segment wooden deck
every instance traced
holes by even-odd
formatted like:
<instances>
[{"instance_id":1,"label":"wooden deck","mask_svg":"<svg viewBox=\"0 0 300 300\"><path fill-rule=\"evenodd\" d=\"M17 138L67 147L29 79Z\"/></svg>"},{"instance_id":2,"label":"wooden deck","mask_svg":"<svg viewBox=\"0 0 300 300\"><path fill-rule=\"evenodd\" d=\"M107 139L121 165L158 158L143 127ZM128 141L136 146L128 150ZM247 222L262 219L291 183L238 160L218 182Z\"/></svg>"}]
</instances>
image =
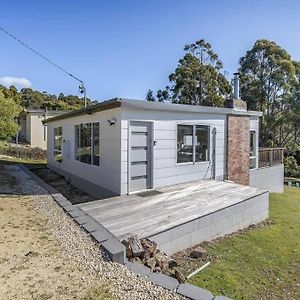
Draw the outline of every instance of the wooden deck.
<instances>
[{"instance_id":1,"label":"wooden deck","mask_svg":"<svg viewBox=\"0 0 300 300\"><path fill-rule=\"evenodd\" d=\"M244 186L226 182L222 182L211 180L207 180L175 185L145 192L105 199L77 205L88 214L103 225L121 240L136 233L140 237L148 237L187 222L258 195L262 194L262 190L248 186Z\"/></svg>"}]
</instances>

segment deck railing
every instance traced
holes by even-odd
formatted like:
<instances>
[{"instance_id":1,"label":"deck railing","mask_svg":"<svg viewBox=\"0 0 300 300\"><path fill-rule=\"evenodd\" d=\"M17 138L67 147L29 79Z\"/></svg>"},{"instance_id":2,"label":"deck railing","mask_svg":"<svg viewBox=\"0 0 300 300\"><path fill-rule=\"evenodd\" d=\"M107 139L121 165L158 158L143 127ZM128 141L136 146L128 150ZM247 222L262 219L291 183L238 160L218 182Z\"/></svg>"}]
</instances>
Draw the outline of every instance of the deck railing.
<instances>
[{"instance_id":1,"label":"deck railing","mask_svg":"<svg viewBox=\"0 0 300 300\"><path fill-rule=\"evenodd\" d=\"M259 168L265 167L269 167L275 165L284 163L283 162L283 148L259 148L259 159L258 164Z\"/></svg>"}]
</instances>

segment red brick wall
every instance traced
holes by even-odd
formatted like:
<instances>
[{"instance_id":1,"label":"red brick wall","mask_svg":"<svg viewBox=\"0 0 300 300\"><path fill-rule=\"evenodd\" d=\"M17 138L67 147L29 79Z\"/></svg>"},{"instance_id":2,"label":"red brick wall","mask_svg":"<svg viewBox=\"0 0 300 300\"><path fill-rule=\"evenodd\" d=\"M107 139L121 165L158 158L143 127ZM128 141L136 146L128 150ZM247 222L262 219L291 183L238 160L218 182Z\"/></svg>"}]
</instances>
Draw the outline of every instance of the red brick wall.
<instances>
[{"instance_id":1,"label":"red brick wall","mask_svg":"<svg viewBox=\"0 0 300 300\"><path fill-rule=\"evenodd\" d=\"M249 184L249 159L250 137L250 120L249 116L237 115L228 115L227 120L228 125L227 140L227 170L228 180L232 180L236 183L247 185Z\"/></svg>"}]
</instances>

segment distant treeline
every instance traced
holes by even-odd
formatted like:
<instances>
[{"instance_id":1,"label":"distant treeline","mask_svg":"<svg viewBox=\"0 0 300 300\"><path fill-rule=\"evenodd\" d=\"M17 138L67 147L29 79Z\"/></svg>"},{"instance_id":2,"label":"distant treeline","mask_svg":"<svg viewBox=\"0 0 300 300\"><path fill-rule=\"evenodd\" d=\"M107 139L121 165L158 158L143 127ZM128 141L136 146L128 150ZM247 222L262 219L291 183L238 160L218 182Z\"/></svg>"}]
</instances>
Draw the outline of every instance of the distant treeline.
<instances>
[{"instance_id":1,"label":"distant treeline","mask_svg":"<svg viewBox=\"0 0 300 300\"><path fill-rule=\"evenodd\" d=\"M19 91L13 86L7 88L4 86L0 85L0 90L5 98L9 98L14 100L16 104L24 108L40 108L42 109L46 107L53 110L75 110L84 107L84 100L78 96L72 95L65 95L61 93L57 96L53 94L44 93L30 88L24 88ZM89 99L87 99L88 106L95 103Z\"/></svg>"}]
</instances>

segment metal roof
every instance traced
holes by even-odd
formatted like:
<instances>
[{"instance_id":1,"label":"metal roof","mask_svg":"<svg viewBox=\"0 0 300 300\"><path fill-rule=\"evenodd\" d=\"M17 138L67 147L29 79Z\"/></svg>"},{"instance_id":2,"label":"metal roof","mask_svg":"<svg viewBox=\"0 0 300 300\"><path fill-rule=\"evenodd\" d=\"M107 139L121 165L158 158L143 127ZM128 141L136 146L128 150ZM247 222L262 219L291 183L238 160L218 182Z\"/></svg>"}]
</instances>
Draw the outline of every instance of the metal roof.
<instances>
[{"instance_id":1,"label":"metal roof","mask_svg":"<svg viewBox=\"0 0 300 300\"><path fill-rule=\"evenodd\" d=\"M155 102L142 100L135 100L120 98L115 98L91 106L74 111L59 115L52 118L44 121L44 122L48 123L77 116L95 113L95 112L108 110L119 107L126 109L151 110L178 112L201 113L208 114L230 114L241 115L258 116L256 117L262 116L262 112L256 111L241 111L230 108L217 107L201 106L180 104L168 103Z\"/></svg>"}]
</instances>

